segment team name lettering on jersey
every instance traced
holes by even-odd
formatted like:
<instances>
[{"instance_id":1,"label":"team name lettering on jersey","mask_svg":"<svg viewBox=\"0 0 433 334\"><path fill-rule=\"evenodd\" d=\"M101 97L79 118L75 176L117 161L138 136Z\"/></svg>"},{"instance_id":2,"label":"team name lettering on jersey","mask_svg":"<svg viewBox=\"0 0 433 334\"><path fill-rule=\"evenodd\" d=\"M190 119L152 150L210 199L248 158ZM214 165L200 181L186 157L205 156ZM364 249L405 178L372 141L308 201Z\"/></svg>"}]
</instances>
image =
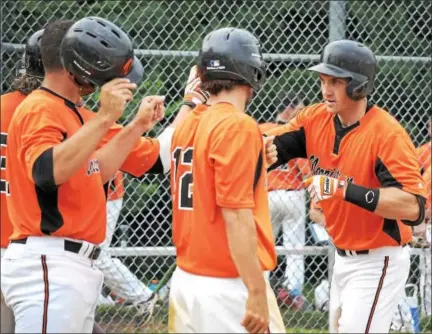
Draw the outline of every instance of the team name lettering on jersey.
<instances>
[{"instance_id":1,"label":"team name lettering on jersey","mask_svg":"<svg viewBox=\"0 0 433 334\"><path fill-rule=\"evenodd\" d=\"M320 164L320 159L317 157L313 155L312 154L309 158L311 165L311 170L313 175L323 175L338 179L342 174L347 180L347 182L353 182L354 177L349 177L344 175L336 168L332 169L332 170L320 167L319 162ZM329 186L331 185L325 183L324 188L325 192L330 190Z\"/></svg>"},{"instance_id":2,"label":"team name lettering on jersey","mask_svg":"<svg viewBox=\"0 0 433 334\"><path fill-rule=\"evenodd\" d=\"M87 171L87 176L89 176L95 173L99 173L100 171L99 165L99 161L97 159L93 159L89 161Z\"/></svg>"}]
</instances>

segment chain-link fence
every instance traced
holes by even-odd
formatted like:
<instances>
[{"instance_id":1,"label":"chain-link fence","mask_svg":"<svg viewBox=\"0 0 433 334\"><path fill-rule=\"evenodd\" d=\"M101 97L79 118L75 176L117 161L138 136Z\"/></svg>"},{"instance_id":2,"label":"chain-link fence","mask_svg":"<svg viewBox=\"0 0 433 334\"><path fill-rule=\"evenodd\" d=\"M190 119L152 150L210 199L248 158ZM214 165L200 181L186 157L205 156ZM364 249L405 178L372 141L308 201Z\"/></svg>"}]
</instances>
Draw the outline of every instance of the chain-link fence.
<instances>
[{"instance_id":1,"label":"chain-link fence","mask_svg":"<svg viewBox=\"0 0 433 334\"><path fill-rule=\"evenodd\" d=\"M378 57L380 68L372 100L392 113L408 130L417 147L430 141L427 126L432 106L431 77L432 72L431 55L431 1L221 1L5 1L1 1L2 23L1 92L8 91L26 39L30 34L56 19L77 19L86 16L100 16L113 21L124 29L133 39L137 55L145 66L145 79L137 91L135 97L156 93L165 95L168 117L148 135L155 136L171 121L182 100L184 84L205 35L213 29L230 26L248 29L260 38L268 65L268 80L247 111L260 122L275 121L276 115L293 102L296 95L305 105L321 100L319 81L305 69L317 62L322 48L331 40L346 38L355 39L370 46ZM167 286L161 290L161 301L156 305L154 314L146 321L150 305L143 302L151 292L145 285L151 288L162 278L174 262L174 251L170 238L171 208L168 177L161 175L149 175L139 180L124 176L125 195L123 200L111 201L109 213L109 228L114 231L111 252L116 258L102 262L107 279L97 311L97 320L108 332L163 332L167 330ZM327 298L329 277L332 266L332 246L328 243L326 233L308 219L309 201L301 189L293 192L283 204L291 208L272 208L274 221L278 220L278 210L288 210L297 217L289 221L281 219L277 243L279 265L270 278L279 300L286 328L290 332L326 332L328 328ZM401 304L395 318L393 330L412 331L416 312L407 307L418 303L419 320L414 322L422 332L431 332L431 248L413 248L411 276L407 288L408 297ZM136 107L132 102L121 121L127 122ZM86 101L91 109L96 110L97 92ZM117 220L116 207L122 210Z\"/></svg>"}]
</instances>

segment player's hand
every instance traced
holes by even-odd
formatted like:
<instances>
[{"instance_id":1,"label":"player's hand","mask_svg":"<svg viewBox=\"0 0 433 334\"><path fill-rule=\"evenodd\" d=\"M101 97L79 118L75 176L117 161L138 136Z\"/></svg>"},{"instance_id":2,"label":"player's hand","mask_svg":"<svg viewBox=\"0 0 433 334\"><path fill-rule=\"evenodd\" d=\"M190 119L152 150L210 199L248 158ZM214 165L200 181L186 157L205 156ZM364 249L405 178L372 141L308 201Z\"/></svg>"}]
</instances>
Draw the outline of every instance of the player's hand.
<instances>
[{"instance_id":1,"label":"player's hand","mask_svg":"<svg viewBox=\"0 0 433 334\"><path fill-rule=\"evenodd\" d=\"M275 136L265 136L264 139L266 158L266 168L267 168L272 165L277 161L277 150L275 145L273 142Z\"/></svg>"},{"instance_id":2,"label":"player's hand","mask_svg":"<svg viewBox=\"0 0 433 334\"><path fill-rule=\"evenodd\" d=\"M309 214L309 216L312 222L316 223L321 226L326 227L326 222L325 217L321 209L315 208L311 208Z\"/></svg>"},{"instance_id":3,"label":"player's hand","mask_svg":"<svg viewBox=\"0 0 433 334\"><path fill-rule=\"evenodd\" d=\"M201 81L198 75L197 70L197 66L195 65L191 68L184 94L184 101L193 107L194 105L205 104L209 98L210 94L208 92L201 89Z\"/></svg>"},{"instance_id":4,"label":"player's hand","mask_svg":"<svg viewBox=\"0 0 433 334\"><path fill-rule=\"evenodd\" d=\"M129 79L122 78L118 78L112 80L105 84L101 87L100 98L100 108L98 114L101 117L105 117L109 120L114 122L119 119L123 112L127 103L132 100L133 95L131 91L136 89L136 84L130 83Z\"/></svg>"},{"instance_id":5,"label":"player's hand","mask_svg":"<svg viewBox=\"0 0 433 334\"><path fill-rule=\"evenodd\" d=\"M241 320L241 325L246 329L248 333L269 333L269 311L267 301L266 289L263 293L249 293L246 305L246 313L242 321Z\"/></svg>"},{"instance_id":6,"label":"player's hand","mask_svg":"<svg viewBox=\"0 0 433 334\"><path fill-rule=\"evenodd\" d=\"M319 202L325 200L335 197L344 199L347 185L347 180L343 177L338 178L338 179L322 175L314 175L306 180L304 182L310 194L310 196L315 202Z\"/></svg>"},{"instance_id":7,"label":"player's hand","mask_svg":"<svg viewBox=\"0 0 433 334\"><path fill-rule=\"evenodd\" d=\"M140 105L137 113L134 119L135 123L143 126L144 130L142 131L149 131L156 123L164 118L165 110L164 104L165 96L148 96L143 99Z\"/></svg>"}]
</instances>

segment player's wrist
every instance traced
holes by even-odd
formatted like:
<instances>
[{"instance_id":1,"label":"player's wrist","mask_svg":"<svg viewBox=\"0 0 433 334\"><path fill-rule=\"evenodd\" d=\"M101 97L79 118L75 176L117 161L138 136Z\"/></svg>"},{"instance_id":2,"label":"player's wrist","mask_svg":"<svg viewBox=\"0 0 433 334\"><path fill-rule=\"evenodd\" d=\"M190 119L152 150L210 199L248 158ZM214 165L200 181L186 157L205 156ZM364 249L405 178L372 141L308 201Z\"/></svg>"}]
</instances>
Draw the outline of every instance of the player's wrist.
<instances>
[{"instance_id":1,"label":"player's wrist","mask_svg":"<svg viewBox=\"0 0 433 334\"><path fill-rule=\"evenodd\" d=\"M344 200L345 198L348 184L347 179L346 177L341 176L336 179L336 186L335 190L334 197L340 198Z\"/></svg>"},{"instance_id":2,"label":"player's wrist","mask_svg":"<svg viewBox=\"0 0 433 334\"><path fill-rule=\"evenodd\" d=\"M347 183L344 199L348 202L358 206L371 212L375 211L379 201L379 197L380 193L379 189L368 188L358 185L351 183Z\"/></svg>"},{"instance_id":3,"label":"player's wrist","mask_svg":"<svg viewBox=\"0 0 433 334\"><path fill-rule=\"evenodd\" d=\"M205 104L208 100L210 96L208 92L203 90L198 87L193 90L186 93L183 100L183 104L186 105L191 106L189 107L194 108L198 105L201 104Z\"/></svg>"}]
</instances>

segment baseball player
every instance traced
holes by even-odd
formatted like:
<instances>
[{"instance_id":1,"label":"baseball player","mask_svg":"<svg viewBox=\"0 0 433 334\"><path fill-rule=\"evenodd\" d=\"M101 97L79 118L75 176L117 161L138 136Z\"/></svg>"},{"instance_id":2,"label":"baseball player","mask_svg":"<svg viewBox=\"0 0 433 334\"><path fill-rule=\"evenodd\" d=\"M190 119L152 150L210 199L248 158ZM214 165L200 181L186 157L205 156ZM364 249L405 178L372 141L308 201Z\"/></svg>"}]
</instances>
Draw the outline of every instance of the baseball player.
<instances>
[{"instance_id":1,"label":"baseball player","mask_svg":"<svg viewBox=\"0 0 433 334\"><path fill-rule=\"evenodd\" d=\"M281 332L285 331L274 293L264 275L264 271L273 269L276 264L276 254L271 227L265 181L266 176L263 138L257 123L245 113L246 106L265 81L265 67L258 40L246 30L231 28L224 28L213 31L205 37L199 56L198 73L202 89L211 95L206 104L198 105L181 126L176 129L172 141L171 187L173 208L173 238L177 253L177 268L172 277L169 307L169 332L192 333ZM195 289L186 289L189 285Z\"/></svg>"},{"instance_id":2,"label":"baseball player","mask_svg":"<svg viewBox=\"0 0 433 334\"><path fill-rule=\"evenodd\" d=\"M40 50L40 40L43 32L43 28L31 35L26 44L22 63L19 69L19 74L11 86L12 92L2 95L0 104L1 108L1 137L2 141L1 150L2 164L0 184L1 184L1 222L0 226L1 230L1 255L3 256L9 242L9 238L12 233L12 225L8 216L6 196L9 196L9 188L5 173L6 168L7 134L10 121L16 108L24 99L28 94L39 87L43 79L44 73ZM1 333L14 333L15 324L12 310L5 304L3 294L1 296ZM96 322L93 328L93 333L105 333Z\"/></svg>"},{"instance_id":3,"label":"baseball player","mask_svg":"<svg viewBox=\"0 0 433 334\"><path fill-rule=\"evenodd\" d=\"M348 333L384 333L389 331L392 316L403 293L409 270L409 248L404 246L412 237L411 227L423 222L426 190L420 174L414 146L408 134L398 122L387 112L371 102L368 97L373 91L377 65L375 57L371 50L363 44L348 40L330 42L323 50L320 64L309 69L319 73L324 102L307 107L292 121L281 127L270 131L268 135L277 135L274 140L279 159L270 169L286 163L293 158L309 158L312 176L306 183L311 196L320 204L326 219L326 228L336 247L336 255L331 286L330 307L330 331Z\"/></svg>"},{"instance_id":4,"label":"baseball player","mask_svg":"<svg viewBox=\"0 0 433 334\"><path fill-rule=\"evenodd\" d=\"M285 165L268 173L268 193L272 225L274 237L276 240L282 227L283 231L283 246L288 249L295 248L302 248L305 243L305 232L306 200L305 187L302 179L309 177L308 161L305 159L294 159ZM279 290L278 297L280 301L289 305L293 308L297 309L302 305L305 300L302 293L304 282L304 259L302 255L288 255L286 258L286 266L282 286ZM288 93L288 97L282 103L284 109L277 114L275 123L266 123L260 124L260 129L264 132L273 128L279 125L285 124L296 116L296 115L304 106L303 101L298 97Z\"/></svg>"},{"instance_id":5,"label":"baseball player","mask_svg":"<svg viewBox=\"0 0 433 334\"><path fill-rule=\"evenodd\" d=\"M171 141L171 134L156 140L140 136L164 115L163 99L157 96L144 98L134 119L125 127L113 124L121 115L126 103L132 99L132 92L143 73L141 64L134 56L131 42L124 32L107 20L91 17L74 22L67 20L56 21L46 27L41 39L41 51L45 74L42 87L31 93L17 108L9 126L6 179L9 183L10 194L7 198L9 215L13 226L13 235L2 262L1 283L6 302L14 311L17 332L91 332L93 325L95 308L102 283L102 273L93 266L100 252L98 245L104 240L106 228L105 195L103 186L119 168L137 177L148 171L162 171L168 158L159 152ZM96 114L80 106L81 96L93 92L96 86L101 86L100 109ZM179 122L185 113L181 110L176 120Z\"/></svg>"}]
</instances>

